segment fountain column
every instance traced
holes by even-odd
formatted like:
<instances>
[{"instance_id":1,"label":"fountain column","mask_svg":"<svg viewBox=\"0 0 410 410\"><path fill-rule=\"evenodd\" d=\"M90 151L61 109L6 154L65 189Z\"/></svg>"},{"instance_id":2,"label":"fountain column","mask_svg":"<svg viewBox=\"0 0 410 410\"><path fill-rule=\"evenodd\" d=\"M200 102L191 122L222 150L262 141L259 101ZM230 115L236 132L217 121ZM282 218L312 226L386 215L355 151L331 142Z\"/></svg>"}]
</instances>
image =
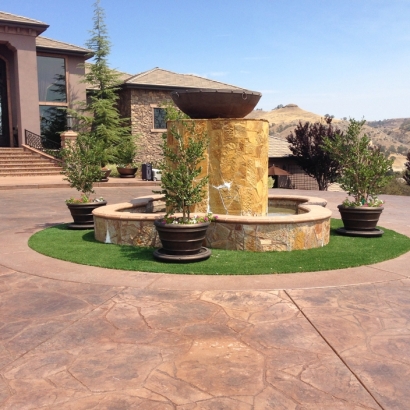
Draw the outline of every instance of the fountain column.
<instances>
[{"instance_id":1,"label":"fountain column","mask_svg":"<svg viewBox=\"0 0 410 410\"><path fill-rule=\"evenodd\" d=\"M173 146L173 139L170 130L173 126L183 135L188 136L193 125L197 133L206 132L209 139L209 144L205 159L202 163L202 176L209 175L209 181L204 201L194 207L193 212L205 212L209 211L220 215L263 216L267 215L268 199L268 146L269 124L267 120L242 119L223 119L217 119L173 121L168 122L168 144Z\"/></svg>"}]
</instances>

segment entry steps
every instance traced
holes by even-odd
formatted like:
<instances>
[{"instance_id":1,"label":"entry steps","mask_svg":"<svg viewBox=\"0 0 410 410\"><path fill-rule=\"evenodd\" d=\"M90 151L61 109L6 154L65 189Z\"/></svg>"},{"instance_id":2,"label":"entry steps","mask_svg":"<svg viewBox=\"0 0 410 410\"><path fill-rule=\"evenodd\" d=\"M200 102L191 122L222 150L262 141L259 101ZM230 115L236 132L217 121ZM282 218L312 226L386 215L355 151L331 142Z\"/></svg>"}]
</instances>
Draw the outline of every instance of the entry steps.
<instances>
[{"instance_id":1,"label":"entry steps","mask_svg":"<svg viewBox=\"0 0 410 410\"><path fill-rule=\"evenodd\" d=\"M56 163L50 159L45 158L38 154L28 151L23 148L0 148L0 177L7 176L34 176L57 175L61 174L62 168Z\"/></svg>"}]
</instances>

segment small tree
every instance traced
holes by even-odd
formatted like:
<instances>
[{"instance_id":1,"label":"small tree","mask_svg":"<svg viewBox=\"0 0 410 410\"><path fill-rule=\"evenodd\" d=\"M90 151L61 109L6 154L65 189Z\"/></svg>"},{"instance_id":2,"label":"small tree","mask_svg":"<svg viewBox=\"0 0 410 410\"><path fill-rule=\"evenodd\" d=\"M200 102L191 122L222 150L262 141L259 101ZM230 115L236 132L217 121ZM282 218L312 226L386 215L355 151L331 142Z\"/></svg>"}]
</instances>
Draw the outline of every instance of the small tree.
<instances>
[{"instance_id":1,"label":"small tree","mask_svg":"<svg viewBox=\"0 0 410 410\"><path fill-rule=\"evenodd\" d=\"M93 184L101 179L101 151L99 150L94 137L87 135L79 135L77 139L62 150L62 154L64 159L63 166L63 172L66 176L64 179L70 183L70 187L77 189L82 195L81 202L90 202L90 195L94 193Z\"/></svg>"},{"instance_id":2,"label":"small tree","mask_svg":"<svg viewBox=\"0 0 410 410\"><path fill-rule=\"evenodd\" d=\"M312 124L307 121L304 125L300 122L293 132L287 137L287 141L291 144L290 149L298 164L307 174L315 179L319 186L319 190L327 190L329 184L335 182L340 172L340 165L338 161L332 158L323 148L323 143L326 138L333 139L336 133L340 133L340 129L334 129L331 123L332 119L330 116L326 118L326 125L319 122Z\"/></svg>"},{"instance_id":3,"label":"small tree","mask_svg":"<svg viewBox=\"0 0 410 410\"><path fill-rule=\"evenodd\" d=\"M93 53L93 63L88 65L84 79L84 82L88 84L92 90L88 98L88 102L82 110L83 114L76 115L79 120L79 125L80 133L86 133L92 135L95 139L96 143L101 146L102 156L102 166L109 162L114 161L117 147L121 142L123 138L127 138L130 134L130 128L128 119L121 118L117 105L119 87L120 82L118 73L110 69L108 65L108 56L110 52L111 45L109 40L105 23L105 14L100 5L100 0L95 1L94 6L93 28L90 32L91 36L86 45Z\"/></svg>"},{"instance_id":4,"label":"small tree","mask_svg":"<svg viewBox=\"0 0 410 410\"><path fill-rule=\"evenodd\" d=\"M342 166L340 180L342 189L348 192L354 199L352 202L347 200L343 203L348 206L359 206L363 205L374 206L379 206L381 201L377 200L377 196L382 188L391 180L392 176L387 174L391 171L393 160L387 159L377 146L372 146L369 137L361 132L366 120L358 121L351 119L345 135L337 133L331 138L327 138L324 142L324 148L329 155Z\"/></svg>"},{"instance_id":5,"label":"small tree","mask_svg":"<svg viewBox=\"0 0 410 410\"><path fill-rule=\"evenodd\" d=\"M408 185L410 185L410 150L407 154L407 162L405 164L405 170L404 172L403 177Z\"/></svg>"},{"instance_id":6,"label":"small tree","mask_svg":"<svg viewBox=\"0 0 410 410\"><path fill-rule=\"evenodd\" d=\"M182 223L189 223L190 219L191 206L202 201L204 194L204 188L208 182L208 176L198 179L203 170L199 164L205 158L205 154L209 141L206 132L199 132L194 124L190 125L182 122L181 124L189 130L183 135L173 126L169 134L164 133L161 147L164 159L159 166L161 173L161 182L162 190L153 192L164 195L167 208L167 214L171 215L176 212L182 212Z\"/></svg>"}]
</instances>

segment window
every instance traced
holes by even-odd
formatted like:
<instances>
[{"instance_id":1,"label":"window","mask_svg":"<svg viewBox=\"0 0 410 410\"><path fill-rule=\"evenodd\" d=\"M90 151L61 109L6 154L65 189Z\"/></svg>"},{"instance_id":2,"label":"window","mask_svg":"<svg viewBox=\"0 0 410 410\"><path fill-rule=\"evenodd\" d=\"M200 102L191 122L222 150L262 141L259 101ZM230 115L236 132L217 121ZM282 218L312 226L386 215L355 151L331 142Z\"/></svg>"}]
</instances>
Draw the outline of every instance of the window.
<instances>
[{"instance_id":1,"label":"window","mask_svg":"<svg viewBox=\"0 0 410 410\"><path fill-rule=\"evenodd\" d=\"M64 58L37 56L38 76L39 100L40 102L59 103L67 103L66 82L65 62Z\"/></svg>"},{"instance_id":2,"label":"window","mask_svg":"<svg viewBox=\"0 0 410 410\"><path fill-rule=\"evenodd\" d=\"M50 106L40 105L40 122L41 136L47 138L43 142L44 147L49 148L56 148L56 144L61 144L60 132L66 130L66 116L67 114L65 106Z\"/></svg>"},{"instance_id":3,"label":"window","mask_svg":"<svg viewBox=\"0 0 410 410\"><path fill-rule=\"evenodd\" d=\"M55 143L60 144L60 133L66 129L67 90L65 60L63 57L52 57L37 55L38 81L40 122L41 134L45 139L42 144L51 146L47 148L54 148Z\"/></svg>"},{"instance_id":4,"label":"window","mask_svg":"<svg viewBox=\"0 0 410 410\"><path fill-rule=\"evenodd\" d=\"M164 108L160 108L154 107L153 110L154 129L157 130L163 130L167 128L166 123L166 111Z\"/></svg>"}]
</instances>

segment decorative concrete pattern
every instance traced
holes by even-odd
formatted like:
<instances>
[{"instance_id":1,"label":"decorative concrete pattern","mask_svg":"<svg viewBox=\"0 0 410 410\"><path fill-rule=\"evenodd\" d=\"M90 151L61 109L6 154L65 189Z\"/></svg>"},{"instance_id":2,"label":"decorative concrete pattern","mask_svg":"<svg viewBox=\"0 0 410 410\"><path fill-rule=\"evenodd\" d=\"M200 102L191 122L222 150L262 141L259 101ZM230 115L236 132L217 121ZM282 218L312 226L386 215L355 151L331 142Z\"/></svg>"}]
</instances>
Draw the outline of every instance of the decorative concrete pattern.
<instances>
[{"instance_id":1,"label":"decorative concrete pattern","mask_svg":"<svg viewBox=\"0 0 410 410\"><path fill-rule=\"evenodd\" d=\"M33 409L37 408L86 409L94 408L203 409L224 408L231 409L324 408L375 409L379 408L371 396L315 330L283 291L173 291L107 287L102 285L69 284L17 273L7 273L0 276L2 287L1 370L0 407L6 409Z\"/></svg>"},{"instance_id":2,"label":"decorative concrete pattern","mask_svg":"<svg viewBox=\"0 0 410 410\"><path fill-rule=\"evenodd\" d=\"M212 277L208 276L168 275L119 271L72 264L39 255L27 247L27 239L38 229L70 220L64 201L72 191L68 189L31 190L3 191L0 201L0 408L7 410L43 409L84 410L140 409L145 410L289 410L405 410L409 409L410 337L410 253L376 265L336 271L281 275ZM382 225L410 235L407 211L409 199L401 197L387 197L389 206L382 215ZM147 192L134 188L98 188L97 193L113 203L124 201L133 193L140 196ZM342 193L327 192L322 195L330 201L328 205L333 211L344 198ZM20 199L27 196L34 212L27 213L26 203Z\"/></svg>"}]
</instances>

